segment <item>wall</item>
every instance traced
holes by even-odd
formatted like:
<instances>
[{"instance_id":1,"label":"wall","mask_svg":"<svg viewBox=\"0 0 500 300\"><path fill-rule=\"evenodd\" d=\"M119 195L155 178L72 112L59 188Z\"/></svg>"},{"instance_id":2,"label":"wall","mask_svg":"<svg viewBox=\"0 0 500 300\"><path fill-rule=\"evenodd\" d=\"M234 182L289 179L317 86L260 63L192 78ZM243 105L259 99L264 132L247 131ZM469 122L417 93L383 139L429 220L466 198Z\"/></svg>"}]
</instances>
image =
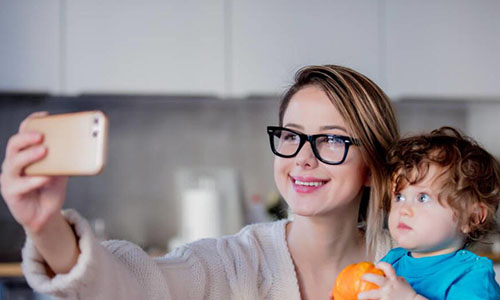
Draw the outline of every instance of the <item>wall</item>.
<instances>
[{"instance_id":1,"label":"wall","mask_svg":"<svg viewBox=\"0 0 500 300\"><path fill-rule=\"evenodd\" d=\"M18 123L32 111L47 110L53 113L89 109L103 109L111 119L108 164L103 174L96 177L77 177L70 180L66 207L75 207L85 216L91 219L101 218L105 220L109 237L131 240L143 246L165 247L168 239L175 235L179 229L178 223L179 201L174 181L176 170L183 167L232 167L238 172L242 198L234 200L247 202L255 193L265 198L275 190L272 172L272 156L264 126L277 123L278 99L243 99L233 101L211 98L119 96L83 96L78 98L4 97L0 98L0 154L2 158L7 138L17 130ZM415 133L445 125L451 125L472 134L494 154L500 157L500 147L496 138L495 128L499 128L500 103L484 103L406 100L395 103L402 133ZM9 228L13 239L0 238L0 250L12 244L18 248L22 243L22 231L12 226L12 219L3 202L0 202L0 221L11 225L2 228Z\"/></svg>"},{"instance_id":2,"label":"wall","mask_svg":"<svg viewBox=\"0 0 500 300\"><path fill-rule=\"evenodd\" d=\"M265 126L277 123L277 99L257 99L241 101L179 97L130 97L82 97L78 99L59 98L18 100L0 100L0 154L2 158L7 138L15 132L20 121L32 111L47 110L53 113L89 109L103 109L110 119L110 134L107 169L97 177L77 177L70 180L66 207L75 207L84 215L91 219L102 218L106 221L109 237L129 239L144 246L165 246L168 239L178 231L178 201L174 183L175 171L183 167L226 167L235 168L244 198L256 193L265 198L269 192L275 190L272 178L272 154L268 148L268 142ZM0 205L0 220L11 219L3 201ZM244 199L233 199L238 202Z\"/></svg>"}]
</instances>

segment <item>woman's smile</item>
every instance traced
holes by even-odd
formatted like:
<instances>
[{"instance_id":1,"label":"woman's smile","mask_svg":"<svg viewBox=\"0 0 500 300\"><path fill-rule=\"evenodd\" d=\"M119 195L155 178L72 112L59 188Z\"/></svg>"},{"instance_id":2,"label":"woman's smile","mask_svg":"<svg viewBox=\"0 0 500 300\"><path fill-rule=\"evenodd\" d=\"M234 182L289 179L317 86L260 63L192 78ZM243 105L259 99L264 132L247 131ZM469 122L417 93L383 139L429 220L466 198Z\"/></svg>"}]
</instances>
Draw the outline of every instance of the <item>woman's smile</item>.
<instances>
[{"instance_id":1,"label":"woman's smile","mask_svg":"<svg viewBox=\"0 0 500 300\"><path fill-rule=\"evenodd\" d=\"M326 184L327 184L329 180L325 180L318 178L314 177L294 176L290 176L290 179L292 183L292 185L295 191L299 193L311 193L321 188Z\"/></svg>"}]
</instances>

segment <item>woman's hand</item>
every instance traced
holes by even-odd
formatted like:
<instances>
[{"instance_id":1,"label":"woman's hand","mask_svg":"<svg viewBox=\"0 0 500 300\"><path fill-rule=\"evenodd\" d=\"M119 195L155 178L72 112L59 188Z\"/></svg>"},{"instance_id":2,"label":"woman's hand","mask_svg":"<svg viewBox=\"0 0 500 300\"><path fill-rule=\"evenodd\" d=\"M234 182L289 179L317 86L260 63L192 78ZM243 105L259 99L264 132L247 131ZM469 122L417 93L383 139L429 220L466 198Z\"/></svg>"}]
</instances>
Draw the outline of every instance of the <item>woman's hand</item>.
<instances>
[{"instance_id":1,"label":"woman's hand","mask_svg":"<svg viewBox=\"0 0 500 300\"><path fill-rule=\"evenodd\" d=\"M21 123L18 133L11 137L8 141L5 158L2 165L2 171L0 178L1 193L16 221L24 227L27 232L34 233L40 232L51 219L51 218L60 213L65 197L67 177L31 176L25 176L24 169L29 165L44 158L47 154L47 149L42 145L43 137L42 133L32 132L28 131L24 128L27 120L47 115L46 111L32 114Z\"/></svg>"},{"instance_id":2,"label":"woman's hand","mask_svg":"<svg viewBox=\"0 0 500 300\"><path fill-rule=\"evenodd\" d=\"M397 276L392 266L385 262L381 262L376 265L376 267L384 271L386 277L373 274L365 274L362 278L363 280L371 282L379 286L379 289L363 292L358 295L358 299L368 299L373 300L377 299L384 300L392 300L396 299L401 300L421 300L425 298L417 294L404 278Z\"/></svg>"},{"instance_id":3,"label":"woman's hand","mask_svg":"<svg viewBox=\"0 0 500 300\"><path fill-rule=\"evenodd\" d=\"M21 123L18 133L9 139L0 177L1 193L16 221L21 224L50 268L52 272L56 274L69 272L76 263L80 253L75 235L72 229L61 214L61 209L65 199L67 177L41 176L25 176L24 169L29 165L40 160L47 155L47 149L42 145L43 135L35 132L28 132L25 128L26 120L47 115L47 112L38 112L31 115Z\"/></svg>"}]
</instances>

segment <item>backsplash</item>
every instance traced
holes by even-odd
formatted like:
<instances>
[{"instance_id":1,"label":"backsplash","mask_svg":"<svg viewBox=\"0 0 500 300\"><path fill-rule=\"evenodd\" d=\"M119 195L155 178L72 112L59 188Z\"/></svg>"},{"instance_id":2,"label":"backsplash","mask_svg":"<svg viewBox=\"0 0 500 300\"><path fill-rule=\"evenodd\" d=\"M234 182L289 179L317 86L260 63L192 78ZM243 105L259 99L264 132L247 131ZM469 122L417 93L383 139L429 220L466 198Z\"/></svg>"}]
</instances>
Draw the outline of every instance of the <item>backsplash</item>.
<instances>
[{"instance_id":1,"label":"backsplash","mask_svg":"<svg viewBox=\"0 0 500 300\"><path fill-rule=\"evenodd\" d=\"M110 130L107 167L101 175L94 177L77 177L70 180L65 208L75 208L90 220L102 219L105 224L105 234L109 238L130 240L142 246L164 248L169 240L178 233L180 201L175 182L175 173L182 168L229 168L234 170L238 178L227 184L239 184L241 199L234 199L248 204L251 197L258 195L264 199L276 191L273 178L273 156L269 148L265 126L278 124L278 98L227 99L162 96L110 96L88 95L77 97L60 97L0 95L0 155L3 160L6 143L9 137L16 132L20 121L33 111L47 110L51 113L96 109L103 110L110 119ZM488 102L429 100L423 101L409 100L394 102L403 134L433 129L445 125L454 126L473 136L496 156L500 157L500 147L495 129L500 127L500 102ZM0 253L14 253L23 243L22 229L15 226L3 200L0 204L0 222L3 228L10 228L9 234L0 236Z\"/></svg>"}]
</instances>

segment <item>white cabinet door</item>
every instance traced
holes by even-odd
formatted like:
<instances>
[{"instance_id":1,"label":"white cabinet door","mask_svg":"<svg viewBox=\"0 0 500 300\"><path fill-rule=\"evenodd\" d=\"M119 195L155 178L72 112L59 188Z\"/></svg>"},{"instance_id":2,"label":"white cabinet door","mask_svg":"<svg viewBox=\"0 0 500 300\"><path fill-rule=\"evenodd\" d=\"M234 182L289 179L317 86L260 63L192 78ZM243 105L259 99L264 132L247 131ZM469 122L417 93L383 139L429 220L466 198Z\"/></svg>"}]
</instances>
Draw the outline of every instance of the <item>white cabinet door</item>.
<instances>
[{"instance_id":1,"label":"white cabinet door","mask_svg":"<svg viewBox=\"0 0 500 300\"><path fill-rule=\"evenodd\" d=\"M179 0L171 1L149 0L144 1L130 0L119 1L107 0L92 0L84 1L68 0L67 5L66 33L67 57L66 92L71 94L80 93L152 93L185 94L222 94L225 88L224 69L224 0Z\"/></svg>"},{"instance_id":2,"label":"white cabinet door","mask_svg":"<svg viewBox=\"0 0 500 300\"><path fill-rule=\"evenodd\" d=\"M14 1L0 0L0 91L7 92L46 92L57 93L59 89L60 73L60 45L59 40L60 34L60 15L59 0L32 1L28 0L18 0Z\"/></svg>"},{"instance_id":3,"label":"white cabinet door","mask_svg":"<svg viewBox=\"0 0 500 300\"><path fill-rule=\"evenodd\" d=\"M317 0L310 1L296 0L256 0L252 1L232 1L231 14L232 22L230 47L232 55L230 73L232 94L240 96L252 94L280 94L293 80L294 73L299 67L312 64L340 64L356 69L383 86L379 25L379 1L347 1Z\"/></svg>"},{"instance_id":4,"label":"white cabinet door","mask_svg":"<svg viewBox=\"0 0 500 300\"><path fill-rule=\"evenodd\" d=\"M500 70L500 1L492 0L469 1L465 0L422 0L418 1L404 0L386 0L386 20L385 29L387 36L387 87L389 94L395 96L463 97L469 96L498 97L500 93L498 70Z\"/></svg>"}]
</instances>

